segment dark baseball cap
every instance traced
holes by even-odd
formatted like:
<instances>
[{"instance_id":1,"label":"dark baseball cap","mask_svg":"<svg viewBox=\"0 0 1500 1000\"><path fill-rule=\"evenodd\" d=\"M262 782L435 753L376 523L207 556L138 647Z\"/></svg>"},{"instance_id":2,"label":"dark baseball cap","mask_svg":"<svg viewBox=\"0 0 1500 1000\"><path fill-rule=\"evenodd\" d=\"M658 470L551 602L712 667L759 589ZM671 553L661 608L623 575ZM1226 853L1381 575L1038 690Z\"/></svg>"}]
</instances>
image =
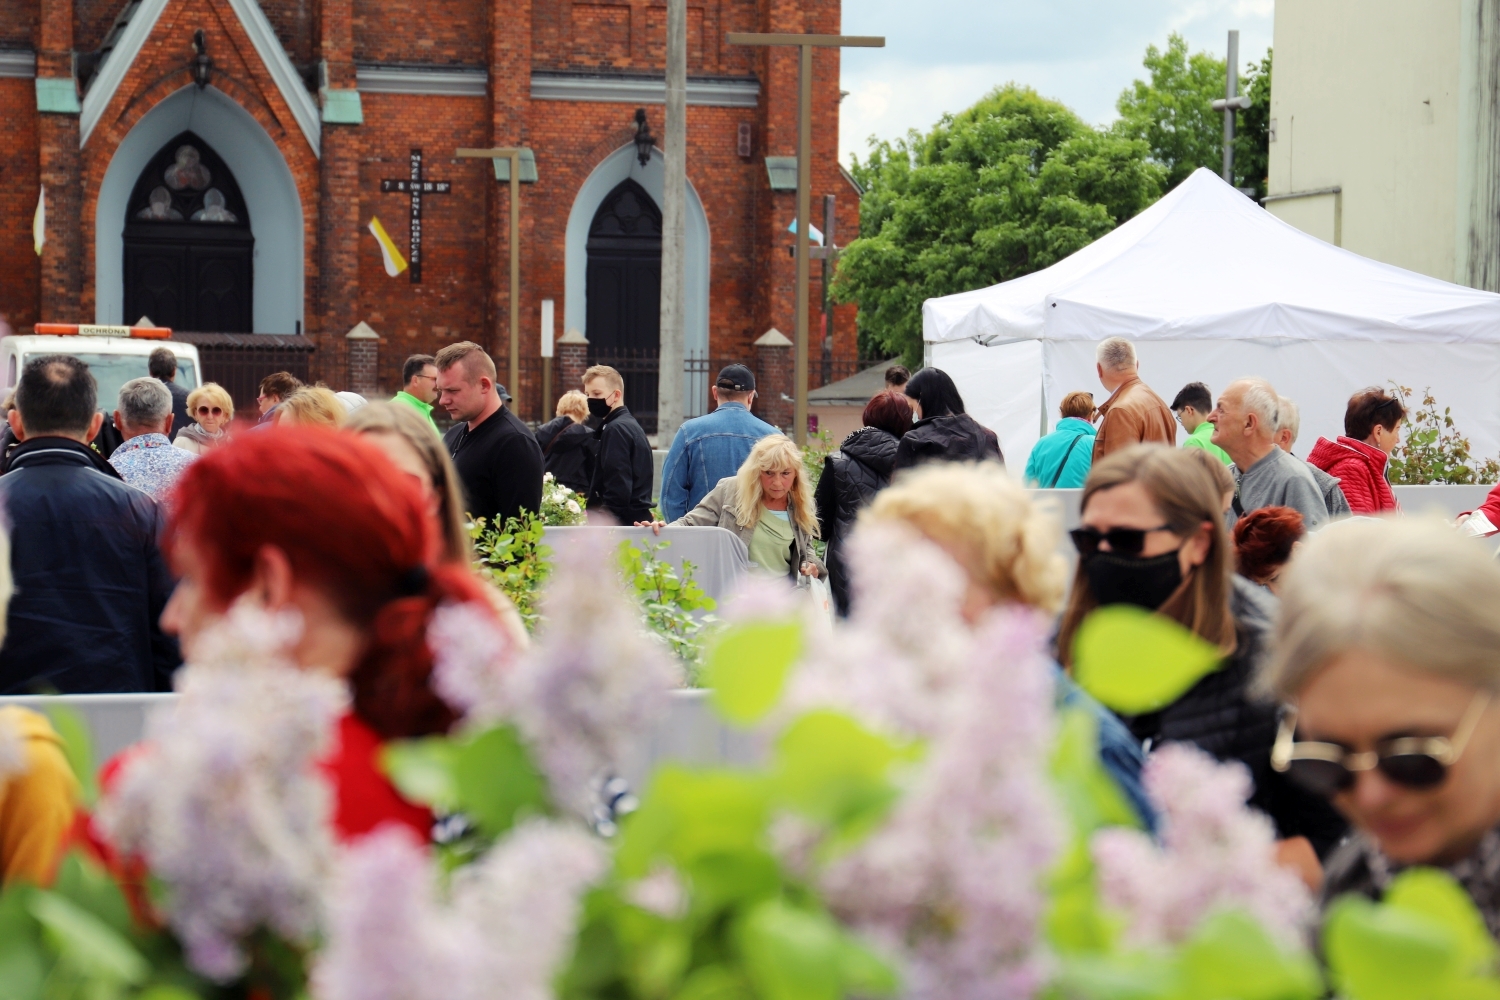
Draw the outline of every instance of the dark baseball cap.
<instances>
[{"instance_id":1,"label":"dark baseball cap","mask_svg":"<svg viewBox=\"0 0 1500 1000\"><path fill-rule=\"evenodd\" d=\"M719 388L737 392L742 392L755 390L756 386L754 375L748 367L742 364L730 364L720 370L715 384Z\"/></svg>"},{"instance_id":2,"label":"dark baseball cap","mask_svg":"<svg viewBox=\"0 0 1500 1000\"><path fill-rule=\"evenodd\" d=\"M508 392L505 386L497 382L495 386L498 395L504 403L512 401L512 397Z\"/></svg>"}]
</instances>

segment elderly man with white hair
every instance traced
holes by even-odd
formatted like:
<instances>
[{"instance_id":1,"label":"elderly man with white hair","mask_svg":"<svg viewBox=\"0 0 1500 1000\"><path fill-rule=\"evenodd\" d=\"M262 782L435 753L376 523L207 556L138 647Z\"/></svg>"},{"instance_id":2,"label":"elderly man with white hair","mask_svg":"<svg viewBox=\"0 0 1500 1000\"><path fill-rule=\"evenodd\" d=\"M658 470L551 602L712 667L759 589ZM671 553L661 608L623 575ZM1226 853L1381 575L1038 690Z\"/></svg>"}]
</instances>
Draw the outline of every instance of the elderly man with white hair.
<instances>
[{"instance_id":1,"label":"elderly man with white hair","mask_svg":"<svg viewBox=\"0 0 1500 1000\"><path fill-rule=\"evenodd\" d=\"M1239 517L1263 507L1285 506L1299 511L1309 531L1320 527L1330 519L1321 489L1306 463L1278 447L1275 441L1278 424L1279 398L1274 388L1262 378L1243 378L1224 388L1209 419L1216 427L1211 441L1229 454L1239 472L1239 487L1232 506Z\"/></svg>"},{"instance_id":2,"label":"elderly man with white hair","mask_svg":"<svg viewBox=\"0 0 1500 1000\"><path fill-rule=\"evenodd\" d=\"M1339 478L1332 475L1304 460L1319 486L1330 518L1350 516L1352 512L1348 501L1341 487ZM1300 412L1295 402L1281 395L1278 399L1278 418L1274 440L1278 448L1296 457L1292 449L1300 431Z\"/></svg>"},{"instance_id":3,"label":"elderly man with white hair","mask_svg":"<svg viewBox=\"0 0 1500 1000\"><path fill-rule=\"evenodd\" d=\"M143 491L159 502L164 500L168 490L197 455L173 446L170 436L173 420L173 398L166 385L155 377L132 379L121 387L113 420L124 441L110 456L109 462L127 484Z\"/></svg>"},{"instance_id":4,"label":"elderly man with white hair","mask_svg":"<svg viewBox=\"0 0 1500 1000\"><path fill-rule=\"evenodd\" d=\"M1176 419L1167 404L1139 378L1137 357L1133 343L1121 337L1112 337L1103 341L1096 350L1096 368L1100 382L1112 395L1099 407L1100 423L1095 437L1093 457L1095 463L1107 455L1138 443L1155 442L1172 445L1176 437Z\"/></svg>"}]
</instances>

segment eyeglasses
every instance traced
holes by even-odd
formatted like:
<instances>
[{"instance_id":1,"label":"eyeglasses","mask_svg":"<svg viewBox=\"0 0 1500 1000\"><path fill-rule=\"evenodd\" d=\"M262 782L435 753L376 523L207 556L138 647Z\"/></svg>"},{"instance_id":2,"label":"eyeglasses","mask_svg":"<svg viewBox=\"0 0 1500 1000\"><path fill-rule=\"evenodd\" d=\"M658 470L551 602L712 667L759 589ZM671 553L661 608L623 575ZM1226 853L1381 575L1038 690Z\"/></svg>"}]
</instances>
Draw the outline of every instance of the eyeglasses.
<instances>
[{"instance_id":1,"label":"eyeglasses","mask_svg":"<svg viewBox=\"0 0 1500 1000\"><path fill-rule=\"evenodd\" d=\"M197 416L206 416L210 415L217 416L222 416L225 411L221 408L216 406L212 407L204 406L199 406L196 410Z\"/></svg>"},{"instance_id":2,"label":"eyeglasses","mask_svg":"<svg viewBox=\"0 0 1500 1000\"><path fill-rule=\"evenodd\" d=\"M1080 556L1086 558L1093 556L1098 550L1101 542L1108 542L1111 552L1128 556L1139 556L1144 548L1146 536L1152 533L1175 530L1170 526L1165 526L1149 529L1139 529L1116 527L1102 532L1092 527L1081 527L1070 530L1069 534Z\"/></svg>"},{"instance_id":3,"label":"eyeglasses","mask_svg":"<svg viewBox=\"0 0 1500 1000\"><path fill-rule=\"evenodd\" d=\"M1306 790L1328 798L1353 787L1356 773L1378 769L1385 778L1400 786L1411 789L1434 789L1446 780L1449 768L1456 763L1464 751L1491 699L1489 692L1479 692L1474 697L1451 737L1404 737L1383 741L1372 751L1354 753L1334 743L1294 741L1296 710L1289 710L1282 721L1271 755L1272 769L1287 775Z\"/></svg>"}]
</instances>

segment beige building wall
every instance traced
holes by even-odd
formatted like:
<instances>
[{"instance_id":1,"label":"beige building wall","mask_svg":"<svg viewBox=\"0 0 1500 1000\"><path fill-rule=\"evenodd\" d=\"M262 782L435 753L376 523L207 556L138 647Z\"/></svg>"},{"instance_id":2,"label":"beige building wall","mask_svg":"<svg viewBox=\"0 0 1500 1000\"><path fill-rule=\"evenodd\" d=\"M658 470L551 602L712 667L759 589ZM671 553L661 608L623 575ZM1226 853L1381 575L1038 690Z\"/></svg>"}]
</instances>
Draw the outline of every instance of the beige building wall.
<instances>
[{"instance_id":1,"label":"beige building wall","mask_svg":"<svg viewBox=\"0 0 1500 1000\"><path fill-rule=\"evenodd\" d=\"M1460 168L1464 0L1276 0L1271 115L1276 133L1269 149L1269 210L1299 228L1359 254L1447 280L1456 280ZM1275 195L1339 187L1342 193L1278 200Z\"/></svg>"}]
</instances>

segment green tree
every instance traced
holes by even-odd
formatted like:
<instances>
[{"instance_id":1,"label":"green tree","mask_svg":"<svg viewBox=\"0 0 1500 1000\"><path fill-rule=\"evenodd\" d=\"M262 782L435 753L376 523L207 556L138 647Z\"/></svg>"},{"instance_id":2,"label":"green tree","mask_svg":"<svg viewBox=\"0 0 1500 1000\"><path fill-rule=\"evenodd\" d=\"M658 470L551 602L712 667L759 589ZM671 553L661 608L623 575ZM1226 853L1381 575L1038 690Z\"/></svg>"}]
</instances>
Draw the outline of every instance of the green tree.
<instances>
[{"instance_id":1,"label":"green tree","mask_svg":"<svg viewBox=\"0 0 1500 1000\"><path fill-rule=\"evenodd\" d=\"M1150 74L1150 82L1138 79L1122 93L1116 104L1121 119L1114 124L1119 134L1148 143L1152 159L1167 169L1167 189L1175 187L1201 165L1218 172L1222 169L1223 113L1212 111L1211 102L1224 96L1226 63L1205 52L1189 54L1185 39L1173 32L1164 51L1149 45L1143 63Z\"/></svg>"},{"instance_id":2,"label":"green tree","mask_svg":"<svg viewBox=\"0 0 1500 1000\"><path fill-rule=\"evenodd\" d=\"M839 301L858 303L862 336L869 347L921 362L921 306L925 299L994 284L1050 266L1130 218L1161 195L1166 171L1148 160L1150 150L1144 140L1090 127L1062 104L1040 97L1034 90L1009 83L960 114L945 116L927 136L912 130L903 140L873 142L866 162L855 161L851 170L866 192L861 203L861 238L850 244L840 261L833 293Z\"/></svg>"},{"instance_id":3,"label":"green tree","mask_svg":"<svg viewBox=\"0 0 1500 1000\"><path fill-rule=\"evenodd\" d=\"M1269 49L1260 64L1249 64L1240 87L1241 93L1251 97L1251 107L1237 112L1235 147L1235 170L1237 185L1254 190L1256 199L1263 197L1267 192L1270 108L1272 71L1272 54Z\"/></svg>"}]
</instances>

